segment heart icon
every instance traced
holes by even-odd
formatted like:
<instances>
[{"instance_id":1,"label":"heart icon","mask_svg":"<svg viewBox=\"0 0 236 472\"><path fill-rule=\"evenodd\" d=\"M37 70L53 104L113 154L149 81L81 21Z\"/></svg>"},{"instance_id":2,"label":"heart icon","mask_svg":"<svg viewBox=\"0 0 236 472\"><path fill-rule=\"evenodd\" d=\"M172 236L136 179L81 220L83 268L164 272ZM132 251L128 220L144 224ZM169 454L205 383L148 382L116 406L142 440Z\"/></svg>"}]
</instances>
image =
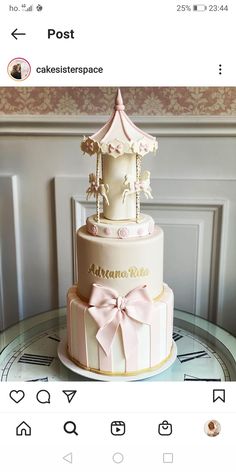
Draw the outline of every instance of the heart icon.
<instances>
[{"instance_id":1,"label":"heart icon","mask_svg":"<svg viewBox=\"0 0 236 472\"><path fill-rule=\"evenodd\" d=\"M15 403L19 403L25 396L25 394L23 390L12 390L9 394L10 397Z\"/></svg>"}]
</instances>

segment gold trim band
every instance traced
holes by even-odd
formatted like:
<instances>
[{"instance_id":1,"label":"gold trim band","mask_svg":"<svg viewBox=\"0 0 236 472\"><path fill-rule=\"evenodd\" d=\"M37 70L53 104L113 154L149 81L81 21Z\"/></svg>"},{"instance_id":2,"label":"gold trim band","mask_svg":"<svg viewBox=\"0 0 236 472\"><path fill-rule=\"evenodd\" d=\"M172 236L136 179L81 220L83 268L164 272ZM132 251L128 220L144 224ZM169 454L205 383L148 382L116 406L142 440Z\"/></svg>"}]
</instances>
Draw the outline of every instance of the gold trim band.
<instances>
[{"instance_id":1,"label":"gold trim band","mask_svg":"<svg viewBox=\"0 0 236 472\"><path fill-rule=\"evenodd\" d=\"M168 361L172 354L173 348L173 343L169 354L164 360L152 367L130 372L118 372L104 371L89 367L86 366L81 363L73 358L69 353L69 351L67 347L67 352L70 359L79 367L85 370L89 371L103 375L112 376L125 376L123 377L132 376L139 375L139 374L151 372L159 368L165 363Z\"/></svg>"}]
</instances>

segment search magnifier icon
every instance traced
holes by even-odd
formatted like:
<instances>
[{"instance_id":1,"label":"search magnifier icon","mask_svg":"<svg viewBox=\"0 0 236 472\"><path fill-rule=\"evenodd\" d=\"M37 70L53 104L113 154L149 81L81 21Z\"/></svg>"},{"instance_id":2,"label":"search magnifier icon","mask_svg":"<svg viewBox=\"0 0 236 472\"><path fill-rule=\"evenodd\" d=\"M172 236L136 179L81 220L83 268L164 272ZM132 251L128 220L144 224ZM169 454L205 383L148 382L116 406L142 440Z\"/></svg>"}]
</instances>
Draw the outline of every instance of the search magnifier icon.
<instances>
[{"instance_id":1,"label":"search magnifier icon","mask_svg":"<svg viewBox=\"0 0 236 472\"><path fill-rule=\"evenodd\" d=\"M65 422L63 427L65 432L68 434L73 434L78 435L77 431L76 430L76 426L75 422L71 421L66 421L68 422Z\"/></svg>"}]
</instances>

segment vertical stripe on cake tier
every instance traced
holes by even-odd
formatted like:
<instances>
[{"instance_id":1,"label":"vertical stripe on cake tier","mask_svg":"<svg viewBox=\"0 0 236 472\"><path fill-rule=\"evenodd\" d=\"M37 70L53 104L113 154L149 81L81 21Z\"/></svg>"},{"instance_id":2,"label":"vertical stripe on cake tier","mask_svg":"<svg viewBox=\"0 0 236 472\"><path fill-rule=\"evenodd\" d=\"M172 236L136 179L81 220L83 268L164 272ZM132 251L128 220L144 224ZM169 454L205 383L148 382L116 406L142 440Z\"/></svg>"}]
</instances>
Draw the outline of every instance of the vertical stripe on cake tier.
<instances>
[{"instance_id":1,"label":"vertical stripe on cake tier","mask_svg":"<svg viewBox=\"0 0 236 472\"><path fill-rule=\"evenodd\" d=\"M132 353L126 360L126 372L133 372L137 370L138 370L138 350L136 346L135 347Z\"/></svg>"},{"instance_id":2,"label":"vertical stripe on cake tier","mask_svg":"<svg viewBox=\"0 0 236 472\"><path fill-rule=\"evenodd\" d=\"M84 316L85 322L86 341L87 347L88 363L88 367L99 370L100 369L99 360L99 345L96 336L98 329L98 327L96 323L89 313L87 308L85 311L85 318Z\"/></svg>"},{"instance_id":3,"label":"vertical stripe on cake tier","mask_svg":"<svg viewBox=\"0 0 236 472\"><path fill-rule=\"evenodd\" d=\"M99 360L99 368L101 371L105 371L112 372L113 370L112 356L111 351L109 355L106 355L106 354L101 346L100 345L98 350Z\"/></svg>"},{"instance_id":4,"label":"vertical stripe on cake tier","mask_svg":"<svg viewBox=\"0 0 236 472\"><path fill-rule=\"evenodd\" d=\"M163 284L164 286L164 293L161 301L166 303L167 315L166 337L167 341L167 345L166 350L167 348L166 356L168 356L171 350L172 345L173 325L173 320L174 300L174 296L173 292L167 284Z\"/></svg>"},{"instance_id":5,"label":"vertical stripe on cake tier","mask_svg":"<svg viewBox=\"0 0 236 472\"><path fill-rule=\"evenodd\" d=\"M73 322L72 327L72 346L73 346L71 354L73 358L77 360L82 364L86 366L88 365L87 349L85 339L85 333L84 312L84 308L79 305L76 301L72 306L72 318Z\"/></svg>"},{"instance_id":6,"label":"vertical stripe on cake tier","mask_svg":"<svg viewBox=\"0 0 236 472\"><path fill-rule=\"evenodd\" d=\"M161 362L166 356L166 337L165 333L166 333L167 317L166 312L166 304L159 301L154 304L153 315L153 319L151 327L151 367Z\"/></svg>"},{"instance_id":7,"label":"vertical stripe on cake tier","mask_svg":"<svg viewBox=\"0 0 236 472\"><path fill-rule=\"evenodd\" d=\"M67 336L68 350L70 354L71 356L72 354L72 327L71 329L72 323L72 305L76 292L76 286L74 286L70 288L67 295Z\"/></svg>"},{"instance_id":8,"label":"vertical stripe on cake tier","mask_svg":"<svg viewBox=\"0 0 236 472\"><path fill-rule=\"evenodd\" d=\"M139 351L138 362L138 370L146 369L147 368L151 367L151 356L150 349L147 349L150 345L151 328L150 325L145 324L141 324L139 328L138 335L138 347Z\"/></svg>"},{"instance_id":9,"label":"vertical stripe on cake tier","mask_svg":"<svg viewBox=\"0 0 236 472\"><path fill-rule=\"evenodd\" d=\"M113 366L112 370L115 372L125 372L126 366L124 354L123 344L121 330L120 326L119 325L116 335L112 344L112 362Z\"/></svg>"},{"instance_id":10,"label":"vertical stripe on cake tier","mask_svg":"<svg viewBox=\"0 0 236 472\"><path fill-rule=\"evenodd\" d=\"M130 355L126 359L126 363L125 361L126 367L126 372L132 372L138 370L138 355L139 351L138 347L138 342L134 342L136 343L132 346L132 351Z\"/></svg>"}]
</instances>

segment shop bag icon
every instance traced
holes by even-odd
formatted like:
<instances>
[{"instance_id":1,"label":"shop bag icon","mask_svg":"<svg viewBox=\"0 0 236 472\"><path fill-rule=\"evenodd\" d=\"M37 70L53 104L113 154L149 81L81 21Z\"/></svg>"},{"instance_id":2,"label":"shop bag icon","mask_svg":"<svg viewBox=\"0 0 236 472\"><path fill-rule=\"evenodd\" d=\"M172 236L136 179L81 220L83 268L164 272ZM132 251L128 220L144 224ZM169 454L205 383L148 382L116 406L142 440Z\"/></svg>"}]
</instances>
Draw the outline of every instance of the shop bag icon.
<instances>
[{"instance_id":1,"label":"shop bag icon","mask_svg":"<svg viewBox=\"0 0 236 472\"><path fill-rule=\"evenodd\" d=\"M172 434L172 424L168 423L168 421L164 420L163 422L158 425L158 434L162 436L168 436Z\"/></svg>"}]
</instances>

